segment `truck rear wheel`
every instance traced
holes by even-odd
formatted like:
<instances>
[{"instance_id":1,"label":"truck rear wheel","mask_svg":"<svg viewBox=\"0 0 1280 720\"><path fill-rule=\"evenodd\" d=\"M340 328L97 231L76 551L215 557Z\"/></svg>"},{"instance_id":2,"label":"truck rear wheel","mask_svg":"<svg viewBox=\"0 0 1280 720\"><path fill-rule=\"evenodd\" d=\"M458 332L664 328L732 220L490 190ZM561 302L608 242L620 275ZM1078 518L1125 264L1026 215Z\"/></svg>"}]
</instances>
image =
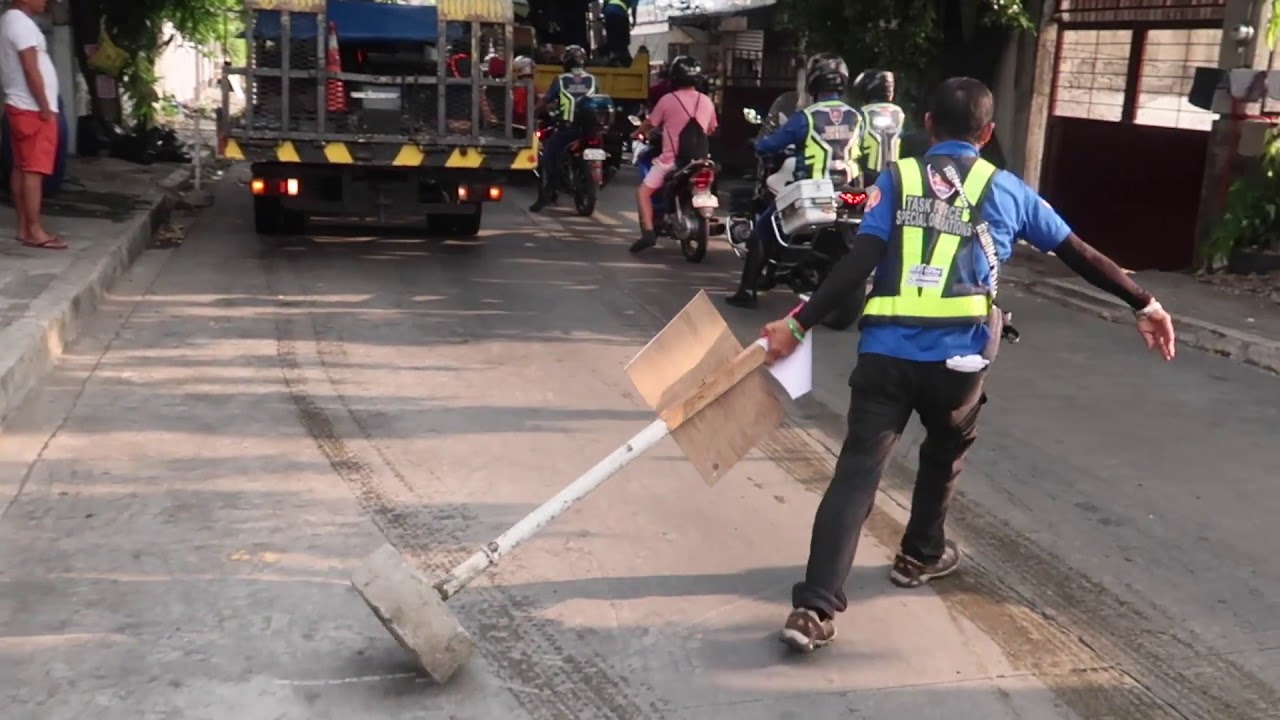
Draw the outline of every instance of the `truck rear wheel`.
<instances>
[{"instance_id":1,"label":"truck rear wheel","mask_svg":"<svg viewBox=\"0 0 1280 720\"><path fill-rule=\"evenodd\" d=\"M295 235L303 234L305 228L305 215L299 211L284 208L278 199L267 197L254 197L254 226L257 233L264 236Z\"/></svg>"},{"instance_id":2,"label":"truck rear wheel","mask_svg":"<svg viewBox=\"0 0 1280 720\"><path fill-rule=\"evenodd\" d=\"M465 215L447 214L436 214L428 216L429 232L434 235L440 235L462 237L470 237L478 234L481 227L484 206L477 204L472 206L473 213Z\"/></svg>"}]
</instances>

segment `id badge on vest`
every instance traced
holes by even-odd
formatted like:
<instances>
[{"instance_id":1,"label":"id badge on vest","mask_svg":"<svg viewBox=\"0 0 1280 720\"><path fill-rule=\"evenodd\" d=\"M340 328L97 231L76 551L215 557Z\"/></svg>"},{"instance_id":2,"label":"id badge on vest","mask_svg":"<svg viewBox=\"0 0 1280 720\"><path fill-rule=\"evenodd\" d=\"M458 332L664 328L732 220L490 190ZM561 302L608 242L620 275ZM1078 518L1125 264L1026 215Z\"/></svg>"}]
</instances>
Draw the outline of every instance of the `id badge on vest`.
<instances>
[{"instance_id":1,"label":"id badge on vest","mask_svg":"<svg viewBox=\"0 0 1280 720\"><path fill-rule=\"evenodd\" d=\"M906 281L909 286L922 289L942 288L945 275L945 268L922 264L913 266L909 269Z\"/></svg>"}]
</instances>

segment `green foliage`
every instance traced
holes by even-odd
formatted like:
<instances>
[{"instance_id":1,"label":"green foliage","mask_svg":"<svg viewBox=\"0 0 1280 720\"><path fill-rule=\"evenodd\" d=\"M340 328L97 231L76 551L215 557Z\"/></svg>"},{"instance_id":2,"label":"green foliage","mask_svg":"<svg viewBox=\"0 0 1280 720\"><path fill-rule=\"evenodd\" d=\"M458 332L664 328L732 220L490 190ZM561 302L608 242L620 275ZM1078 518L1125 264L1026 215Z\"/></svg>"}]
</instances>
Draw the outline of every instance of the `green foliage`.
<instances>
[{"instance_id":1,"label":"green foliage","mask_svg":"<svg viewBox=\"0 0 1280 720\"><path fill-rule=\"evenodd\" d=\"M1253 172L1233 182L1229 190L1222 218L1215 224L1201 253L1204 269L1212 271L1226 265L1232 251L1237 248L1280 249L1280 133L1274 127L1269 130L1263 152L1257 167Z\"/></svg>"},{"instance_id":2,"label":"green foliage","mask_svg":"<svg viewBox=\"0 0 1280 720\"><path fill-rule=\"evenodd\" d=\"M237 35L242 27L240 20L242 0L100 0L100 7L107 30L114 42L133 57L121 81L122 88L131 101L131 120L143 127L149 127L156 120L157 104L155 64L160 54L175 38L164 34L165 23L169 23L185 39L207 48Z\"/></svg>"},{"instance_id":3,"label":"green foliage","mask_svg":"<svg viewBox=\"0 0 1280 720\"><path fill-rule=\"evenodd\" d=\"M787 26L802 38L806 52L831 51L841 53L852 68L880 67L893 70L901 78L899 86L926 79L939 58L942 14L949 0L781 0L780 5L785 15ZM1023 5L1023 0L962 0L978 4L982 23L1018 30L1034 31L1034 26Z\"/></svg>"}]
</instances>

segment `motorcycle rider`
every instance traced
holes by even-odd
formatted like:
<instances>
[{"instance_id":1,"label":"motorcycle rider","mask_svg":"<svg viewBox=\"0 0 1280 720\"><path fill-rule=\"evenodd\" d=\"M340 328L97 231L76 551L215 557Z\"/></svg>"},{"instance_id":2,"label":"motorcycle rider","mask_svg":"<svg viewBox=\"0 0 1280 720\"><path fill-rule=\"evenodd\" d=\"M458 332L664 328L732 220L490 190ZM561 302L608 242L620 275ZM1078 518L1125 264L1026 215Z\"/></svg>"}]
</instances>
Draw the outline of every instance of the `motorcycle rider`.
<instances>
[{"instance_id":1,"label":"motorcycle rider","mask_svg":"<svg viewBox=\"0 0 1280 720\"><path fill-rule=\"evenodd\" d=\"M796 146L795 180L830 177L838 186L857 181L861 174L859 165L864 129L862 114L841 99L848 88L849 74L846 62L838 55L823 52L809 61L805 87L807 95L815 102L799 112L792 113L782 127L756 142L756 154L763 156L778 154L791 145ZM750 241L738 292L725 298L727 303L736 307L753 308L757 305L756 291L764 268L774 248L772 220L778 209L773 203L757 218Z\"/></svg>"},{"instance_id":2,"label":"motorcycle rider","mask_svg":"<svg viewBox=\"0 0 1280 720\"><path fill-rule=\"evenodd\" d=\"M880 172L899 159L901 154L902 136L905 124L905 111L894 103L895 78L893 72L877 69L864 70L853 82L854 96L862 103L861 110L864 121L863 166L865 186L869 187L874 184Z\"/></svg>"},{"instance_id":3,"label":"motorcycle rider","mask_svg":"<svg viewBox=\"0 0 1280 720\"><path fill-rule=\"evenodd\" d=\"M654 228L653 194L663 187L667 174L674 169L680 154L680 137L688 122L698 122L708 137L716 131L718 122L713 100L698 89L702 78L701 66L693 57L681 56L672 61L668 75L672 90L660 99L650 114L636 131L635 136L646 139L655 128L662 130L660 153L651 166L637 192L637 204L642 236L630 248L630 252L637 253L654 246L657 238Z\"/></svg>"},{"instance_id":4,"label":"motorcycle rider","mask_svg":"<svg viewBox=\"0 0 1280 720\"><path fill-rule=\"evenodd\" d=\"M574 123L578 100L597 93L598 84L597 79L585 70L587 54L581 46L571 45L563 52L562 61L564 72L553 81L546 94L535 106L535 117L539 117L554 103L557 125L544 142L539 160L539 192L537 201L529 208L529 212L540 212L548 203L551 189L550 176L557 166L560 155L581 133Z\"/></svg>"}]
</instances>

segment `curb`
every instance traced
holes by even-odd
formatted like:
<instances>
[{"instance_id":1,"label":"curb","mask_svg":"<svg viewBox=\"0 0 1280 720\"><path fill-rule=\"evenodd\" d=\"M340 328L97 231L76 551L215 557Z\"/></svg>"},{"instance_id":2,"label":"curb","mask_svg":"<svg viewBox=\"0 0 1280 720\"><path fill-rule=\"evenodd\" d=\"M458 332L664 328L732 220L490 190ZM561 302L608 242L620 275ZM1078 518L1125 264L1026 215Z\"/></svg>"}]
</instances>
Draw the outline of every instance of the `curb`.
<instances>
[{"instance_id":1,"label":"curb","mask_svg":"<svg viewBox=\"0 0 1280 720\"><path fill-rule=\"evenodd\" d=\"M1247 332L1226 327L1191 317L1174 317L1178 343L1236 360L1280 375L1280 342ZM1028 280L1005 276L1005 280L1026 291L1115 323L1127 324L1132 322L1132 314L1128 307L1101 291L1080 287L1068 280L1048 279Z\"/></svg>"},{"instance_id":2,"label":"curb","mask_svg":"<svg viewBox=\"0 0 1280 720\"><path fill-rule=\"evenodd\" d=\"M34 300L22 318L3 330L5 342L0 351L0 422L5 421L60 359L66 346L78 335L84 320L95 310L105 293L145 249L154 233L168 218L176 202L176 190L191 177L192 168L185 166L175 170L158 183L159 196L152 196L150 209L128 222L106 252L90 260L87 268L74 263L49 289Z\"/></svg>"}]
</instances>

